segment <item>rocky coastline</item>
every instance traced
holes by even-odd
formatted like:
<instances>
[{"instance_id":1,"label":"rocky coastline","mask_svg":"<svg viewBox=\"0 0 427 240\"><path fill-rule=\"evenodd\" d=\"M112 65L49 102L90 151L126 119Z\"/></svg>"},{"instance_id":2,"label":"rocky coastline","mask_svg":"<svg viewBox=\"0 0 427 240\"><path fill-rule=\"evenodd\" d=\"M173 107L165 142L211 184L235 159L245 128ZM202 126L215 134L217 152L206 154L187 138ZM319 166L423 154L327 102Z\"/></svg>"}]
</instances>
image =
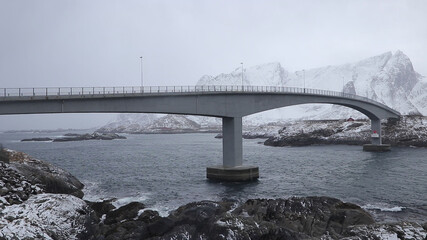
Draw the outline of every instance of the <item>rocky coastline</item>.
<instances>
[{"instance_id":1,"label":"rocky coastline","mask_svg":"<svg viewBox=\"0 0 427 240\"><path fill-rule=\"evenodd\" d=\"M245 202L239 202L231 200L194 202L186 204L171 212L166 216L162 216L156 211L139 202L133 202L118 208L113 205L113 199L96 202L83 201L83 184L67 172L46 162L35 159L27 154L6 149L0 149L0 239L92 239L96 240L107 239L426 239L427 223L412 223L408 222L392 223L376 223L370 214L359 206L328 197L293 197L286 199L250 199Z\"/></svg>"},{"instance_id":2,"label":"rocky coastline","mask_svg":"<svg viewBox=\"0 0 427 240\"><path fill-rule=\"evenodd\" d=\"M355 121L337 120L323 120L296 122L290 123L285 126L276 134L268 138L263 145L274 146L297 146L320 145L334 145L338 144L355 145L361 145L370 143L370 121L365 119L353 120ZM383 143L395 146L427 147L427 117L421 116L403 116L399 121L395 120L390 120L382 122L383 139Z\"/></svg>"}]
</instances>

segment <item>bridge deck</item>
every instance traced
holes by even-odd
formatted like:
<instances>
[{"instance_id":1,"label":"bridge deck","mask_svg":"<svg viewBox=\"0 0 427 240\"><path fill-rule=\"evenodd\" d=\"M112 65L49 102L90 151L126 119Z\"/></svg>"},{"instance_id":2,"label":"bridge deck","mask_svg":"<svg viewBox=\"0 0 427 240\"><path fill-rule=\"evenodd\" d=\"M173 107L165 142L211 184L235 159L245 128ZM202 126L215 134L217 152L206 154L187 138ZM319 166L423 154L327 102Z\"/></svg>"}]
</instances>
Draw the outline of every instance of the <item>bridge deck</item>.
<instances>
[{"instance_id":1,"label":"bridge deck","mask_svg":"<svg viewBox=\"0 0 427 240\"><path fill-rule=\"evenodd\" d=\"M154 86L114 87L70 87L48 88L0 88L0 101L18 101L22 100L26 101L30 100L65 99L94 98L134 97L151 96L167 96L180 95L203 94L257 94L290 94L307 95L328 96L340 98L351 99L370 103L394 112L399 113L385 105L369 98L347 93L327 90L290 87L264 86L248 86L226 85L208 85L206 86Z\"/></svg>"}]
</instances>

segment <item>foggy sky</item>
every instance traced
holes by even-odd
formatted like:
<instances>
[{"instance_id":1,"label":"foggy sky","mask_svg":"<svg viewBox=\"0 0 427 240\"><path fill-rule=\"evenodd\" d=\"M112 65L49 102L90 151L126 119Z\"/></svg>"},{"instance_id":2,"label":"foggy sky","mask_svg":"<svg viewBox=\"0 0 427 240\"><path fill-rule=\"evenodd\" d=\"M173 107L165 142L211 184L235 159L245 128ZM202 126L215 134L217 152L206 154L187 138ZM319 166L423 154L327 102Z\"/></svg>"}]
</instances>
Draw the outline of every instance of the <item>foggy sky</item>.
<instances>
[{"instance_id":1,"label":"foggy sky","mask_svg":"<svg viewBox=\"0 0 427 240\"><path fill-rule=\"evenodd\" d=\"M389 51L402 50L412 61L416 70L423 75L427 75L427 0L407 0L352 1L346 0L278 1L232 0L206 1L202 0L182 1L101 0L97 1L77 0L26 0L0 0L0 88L7 87L140 86L140 56L143 56L144 76L144 85L194 85L203 74L216 75L230 72L241 65L249 66L278 61L289 71L353 62ZM0 130L69 127L75 128L100 126L114 117L110 114L69 114L65 115L0 116Z\"/></svg>"}]
</instances>

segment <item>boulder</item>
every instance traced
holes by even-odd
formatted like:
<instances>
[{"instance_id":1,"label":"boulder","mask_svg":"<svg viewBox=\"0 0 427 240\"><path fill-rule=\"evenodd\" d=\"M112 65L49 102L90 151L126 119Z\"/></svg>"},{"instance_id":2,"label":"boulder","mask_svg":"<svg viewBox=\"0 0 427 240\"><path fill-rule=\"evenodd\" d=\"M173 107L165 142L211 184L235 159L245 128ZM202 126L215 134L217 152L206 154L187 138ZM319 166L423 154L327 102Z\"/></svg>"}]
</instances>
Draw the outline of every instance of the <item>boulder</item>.
<instances>
[{"instance_id":1,"label":"boulder","mask_svg":"<svg viewBox=\"0 0 427 240\"><path fill-rule=\"evenodd\" d=\"M105 200L98 202L94 202L86 201L86 202L96 214L98 218L100 218L105 214L115 209L116 208L112 203L112 201L115 199L108 199L110 200Z\"/></svg>"},{"instance_id":2,"label":"boulder","mask_svg":"<svg viewBox=\"0 0 427 240\"><path fill-rule=\"evenodd\" d=\"M70 194L82 198L84 194L83 194L82 190L84 186L80 181L68 172L47 162L36 159L24 153L11 150L6 150L10 164L9 167L25 177L32 185L40 186L44 192L51 193L61 193Z\"/></svg>"},{"instance_id":3,"label":"boulder","mask_svg":"<svg viewBox=\"0 0 427 240\"><path fill-rule=\"evenodd\" d=\"M92 212L84 201L71 195L59 194L40 194L31 196L28 200L21 204L8 206L3 209L0 218L0 239L88 239L91 234L91 229L87 226L93 226Z\"/></svg>"}]
</instances>

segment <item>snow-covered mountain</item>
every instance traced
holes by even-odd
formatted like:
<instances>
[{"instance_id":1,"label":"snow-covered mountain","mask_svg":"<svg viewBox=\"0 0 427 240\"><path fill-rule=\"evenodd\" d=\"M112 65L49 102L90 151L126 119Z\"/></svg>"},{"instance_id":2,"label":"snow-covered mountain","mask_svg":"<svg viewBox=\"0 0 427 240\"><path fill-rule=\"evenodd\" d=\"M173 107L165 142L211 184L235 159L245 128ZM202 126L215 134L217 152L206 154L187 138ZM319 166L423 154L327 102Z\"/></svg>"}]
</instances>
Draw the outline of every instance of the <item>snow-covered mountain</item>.
<instances>
[{"instance_id":1,"label":"snow-covered mountain","mask_svg":"<svg viewBox=\"0 0 427 240\"><path fill-rule=\"evenodd\" d=\"M170 114L166 115L162 114L119 114L118 120L108 124L98 129L97 132L106 133L118 132L125 133L152 133L175 132L183 132L206 131L218 131L221 125L217 124L213 121L207 121L206 118L194 119L199 121L198 123L187 116Z\"/></svg>"},{"instance_id":2,"label":"snow-covered mountain","mask_svg":"<svg viewBox=\"0 0 427 240\"><path fill-rule=\"evenodd\" d=\"M427 115L427 106L426 79L415 71L409 58L402 51L397 51L393 54L389 52L353 63L335 66L328 66L319 68L296 71L291 73L287 71L278 63L272 63L244 69L243 75L244 85L263 86L278 86L295 87L330 90L355 94L373 99L389 106L403 114L416 113ZM252 122L292 118L315 119L342 118L350 116L363 117L359 112L343 107L321 104L306 105L296 106L273 110L247 117L248 121ZM241 84L242 74L241 69L237 69L229 74L221 74L215 77L211 76L203 76L196 85L220 85Z\"/></svg>"},{"instance_id":3,"label":"snow-covered mountain","mask_svg":"<svg viewBox=\"0 0 427 240\"><path fill-rule=\"evenodd\" d=\"M275 63L270 63L256 66L244 69L243 76L243 85L248 86L252 85L259 86L284 86L289 78L289 73L277 62L273 62ZM242 72L241 68L237 68L232 72L228 74L223 73L217 76L203 75L196 85L242 85Z\"/></svg>"},{"instance_id":4,"label":"snow-covered mountain","mask_svg":"<svg viewBox=\"0 0 427 240\"><path fill-rule=\"evenodd\" d=\"M416 72L409 58L401 50L394 53L388 52L353 63L302 70L292 72L285 69L280 63L276 62L255 66L243 69L243 79L242 75L242 69L238 68L227 74L223 73L216 76L205 75L200 78L196 85L242 85L242 79L245 86L278 86L308 88L329 90L355 94L376 100L404 114L418 113L427 116L427 79ZM350 117L359 118L366 118L360 112L344 107L325 104L308 104L272 110L248 116L243 119L245 125L255 126L271 122L281 122L291 119L342 119ZM144 129L152 129L161 123L153 123L164 115L157 114L122 114L116 121L107 125L108 129L120 132L140 132ZM193 122L201 128L221 127L221 119L215 118L192 116L179 116ZM179 128L181 119L175 128Z\"/></svg>"}]
</instances>

